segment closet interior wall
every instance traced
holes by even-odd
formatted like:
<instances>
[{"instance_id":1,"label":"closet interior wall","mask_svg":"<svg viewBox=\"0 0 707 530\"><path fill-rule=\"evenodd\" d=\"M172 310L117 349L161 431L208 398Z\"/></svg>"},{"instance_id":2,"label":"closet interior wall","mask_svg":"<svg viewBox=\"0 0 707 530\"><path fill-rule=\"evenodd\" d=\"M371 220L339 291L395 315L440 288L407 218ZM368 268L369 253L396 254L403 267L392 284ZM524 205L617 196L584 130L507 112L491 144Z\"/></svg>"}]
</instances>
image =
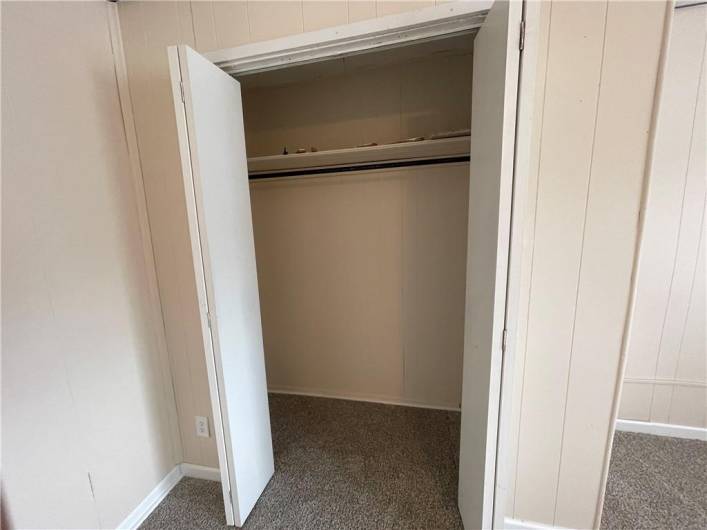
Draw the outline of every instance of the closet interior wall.
<instances>
[{"instance_id":1,"label":"closet interior wall","mask_svg":"<svg viewBox=\"0 0 707 530\"><path fill-rule=\"evenodd\" d=\"M416 59L396 60L397 56L407 52L394 50L366 54L239 78L242 83L247 152L249 157L281 154L285 145L292 154L298 148L309 150L313 146L320 150L350 148L372 142L382 145L413 137L428 137L433 133L470 128L470 108L473 35L467 35L422 45L407 47L422 50L428 55ZM453 40L454 49L442 56L446 40Z\"/></svg>"},{"instance_id":2,"label":"closet interior wall","mask_svg":"<svg viewBox=\"0 0 707 530\"><path fill-rule=\"evenodd\" d=\"M460 163L364 171L250 182L268 382L269 389L457 409L460 401L463 342L469 163ZM430 133L470 128L471 52L472 35L464 36L465 50L450 56L425 57L391 63L391 53L368 54L242 78L247 149L250 156L279 154L286 145L292 158L297 148L338 149L373 142L385 145L412 136L429 137Z\"/></svg>"}]
</instances>

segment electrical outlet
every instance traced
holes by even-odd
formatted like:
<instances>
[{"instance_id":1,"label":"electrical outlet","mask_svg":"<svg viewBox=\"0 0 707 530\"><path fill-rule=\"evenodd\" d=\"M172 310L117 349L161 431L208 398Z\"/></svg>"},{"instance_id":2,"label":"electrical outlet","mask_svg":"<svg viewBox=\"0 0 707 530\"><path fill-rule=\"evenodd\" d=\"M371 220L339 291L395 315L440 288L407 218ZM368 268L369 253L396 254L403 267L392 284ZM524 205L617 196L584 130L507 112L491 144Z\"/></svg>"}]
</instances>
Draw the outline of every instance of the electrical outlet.
<instances>
[{"instance_id":1,"label":"electrical outlet","mask_svg":"<svg viewBox=\"0 0 707 530\"><path fill-rule=\"evenodd\" d=\"M195 416L196 424L196 436L208 438L210 436L209 431L208 418L203 416Z\"/></svg>"}]
</instances>

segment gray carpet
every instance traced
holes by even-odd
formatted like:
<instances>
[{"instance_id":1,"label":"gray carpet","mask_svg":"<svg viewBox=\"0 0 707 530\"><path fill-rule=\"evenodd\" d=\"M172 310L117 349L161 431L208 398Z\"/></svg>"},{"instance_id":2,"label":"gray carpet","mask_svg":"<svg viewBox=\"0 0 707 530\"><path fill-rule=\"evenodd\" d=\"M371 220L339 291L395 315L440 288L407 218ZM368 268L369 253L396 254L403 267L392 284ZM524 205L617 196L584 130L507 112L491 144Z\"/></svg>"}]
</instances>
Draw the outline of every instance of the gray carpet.
<instances>
[{"instance_id":1,"label":"gray carpet","mask_svg":"<svg viewBox=\"0 0 707 530\"><path fill-rule=\"evenodd\" d=\"M270 395L270 404L275 464L275 474L245 524L246 530L265 529L462 529L456 501L457 489L457 464L460 413L337 400L294 396ZM226 528L220 483L184 478L142 525L141 529L207 529Z\"/></svg>"},{"instance_id":2,"label":"gray carpet","mask_svg":"<svg viewBox=\"0 0 707 530\"><path fill-rule=\"evenodd\" d=\"M456 504L459 427L460 415L456 413L338 400L292 396L270 395L270 404L275 462L275 474L246 522L244 529L462 529ZM601 527L605 529L707 529L707 442L616 432ZM184 478L142 525L141 529L226 529L220 483Z\"/></svg>"},{"instance_id":3,"label":"gray carpet","mask_svg":"<svg viewBox=\"0 0 707 530\"><path fill-rule=\"evenodd\" d=\"M707 442L623 432L616 432L613 447L601 526L606 529L707 529Z\"/></svg>"}]
</instances>

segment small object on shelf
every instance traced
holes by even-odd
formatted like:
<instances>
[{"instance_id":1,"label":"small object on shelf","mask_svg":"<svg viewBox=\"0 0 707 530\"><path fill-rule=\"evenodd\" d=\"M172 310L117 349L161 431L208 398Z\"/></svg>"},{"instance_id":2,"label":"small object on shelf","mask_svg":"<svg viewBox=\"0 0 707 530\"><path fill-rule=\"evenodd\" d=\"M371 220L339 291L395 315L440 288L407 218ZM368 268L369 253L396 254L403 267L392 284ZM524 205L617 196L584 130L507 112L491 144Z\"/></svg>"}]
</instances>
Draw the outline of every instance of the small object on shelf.
<instances>
[{"instance_id":1,"label":"small object on shelf","mask_svg":"<svg viewBox=\"0 0 707 530\"><path fill-rule=\"evenodd\" d=\"M302 154L307 152L307 150L303 148L299 148L296 150L296 154Z\"/></svg>"},{"instance_id":2,"label":"small object on shelf","mask_svg":"<svg viewBox=\"0 0 707 530\"><path fill-rule=\"evenodd\" d=\"M422 136L418 137L413 137L401 140L394 142L395 144L406 143L423 141L425 138Z\"/></svg>"},{"instance_id":3,"label":"small object on shelf","mask_svg":"<svg viewBox=\"0 0 707 530\"><path fill-rule=\"evenodd\" d=\"M362 144L356 146L357 148L366 147L371 147L379 145L375 142L371 142Z\"/></svg>"},{"instance_id":4,"label":"small object on shelf","mask_svg":"<svg viewBox=\"0 0 707 530\"><path fill-rule=\"evenodd\" d=\"M318 148L313 146L311 148L310 146L310 151L313 152L318 152Z\"/></svg>"},{"instance_id":5,"label":"small object on shelf","mask_svg":"<svg viewBox=\"0 0 707 530\"><path fill-rule=\"evenodd\" d=\"M470 129L460 129L462 130L446 131L440 132L432 134L428 137L432 140L448 138L460 137L465 136L470 136Z\"/></svg>"},{"instance_id":6,"label":"small object on shelf","mask_svg":"<svg viewBox=\"0 0 707 530\"><path fill-rule=\"evenodd\" d=\"M284 155L288 155L288 153L287 146L284 146L282 154Z\"/></svg>"}]
</instances>

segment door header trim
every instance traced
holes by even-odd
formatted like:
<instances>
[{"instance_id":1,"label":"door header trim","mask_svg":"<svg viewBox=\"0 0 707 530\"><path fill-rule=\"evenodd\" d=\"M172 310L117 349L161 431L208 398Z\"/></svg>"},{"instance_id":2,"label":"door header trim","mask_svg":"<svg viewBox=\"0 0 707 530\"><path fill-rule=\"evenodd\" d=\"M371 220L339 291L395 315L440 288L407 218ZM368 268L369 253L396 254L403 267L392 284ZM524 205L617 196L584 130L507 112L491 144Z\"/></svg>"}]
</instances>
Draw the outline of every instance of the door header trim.
<instances>
[{"instance_id":1,"label":"door header trim","mask_svg":"<svg viewBox=\"0 0 707 530\"><path fill-rule=\"evenodd\" d=\"M402 46L416 41L437 39L475 30L481 26L492 4L493 0L472 0L447 3L442 5L324 29L210 52L203 55L230 75L261 72L377 50Z\"/></svg>"}]
</instances>

